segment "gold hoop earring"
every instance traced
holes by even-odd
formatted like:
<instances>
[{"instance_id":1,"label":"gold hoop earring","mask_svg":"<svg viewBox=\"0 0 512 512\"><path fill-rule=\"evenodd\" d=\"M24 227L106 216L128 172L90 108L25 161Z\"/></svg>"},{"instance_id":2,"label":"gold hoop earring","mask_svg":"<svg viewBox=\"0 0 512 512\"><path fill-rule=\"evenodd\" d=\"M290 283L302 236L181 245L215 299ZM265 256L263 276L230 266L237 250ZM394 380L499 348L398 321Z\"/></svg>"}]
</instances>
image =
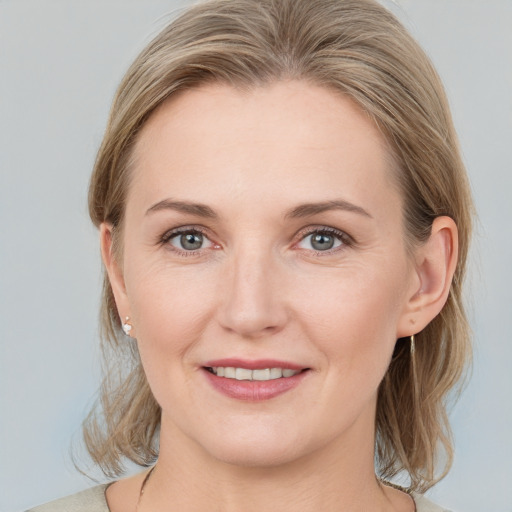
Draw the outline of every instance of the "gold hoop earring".
<instances>
[{"instance_id":1,"label":"gold hoop earring","mask_svg":"<svg viewBox=\"0 0 512 512\"><path fill-rule=\"evenodd\" d=\"M412 380L412 384L414 400L419 408L420 402L420 388L418 383L417 364L415 353L415 336L411 334L410 339L410 357L411 361L410 364L410 368Z\"/></svg>"},{"instance_id":2,"label":"gold hoop earring","mask_svg":"<svg viewBox=\"0 0 512 512\"><path fill-rule=\"evenodd\" d=\"M130 317L126 316L124 321L122 324L122 329L124 333L126 336L130 336L131 331L133 327L130 322Z\"/></svg>"}]
</instances>

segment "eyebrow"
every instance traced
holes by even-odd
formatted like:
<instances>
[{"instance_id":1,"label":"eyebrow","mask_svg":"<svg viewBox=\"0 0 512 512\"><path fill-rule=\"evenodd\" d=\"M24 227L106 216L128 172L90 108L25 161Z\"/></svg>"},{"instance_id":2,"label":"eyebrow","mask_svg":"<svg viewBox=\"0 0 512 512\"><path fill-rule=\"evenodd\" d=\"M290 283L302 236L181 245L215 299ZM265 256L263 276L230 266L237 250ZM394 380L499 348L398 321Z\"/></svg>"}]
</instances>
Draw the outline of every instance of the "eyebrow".
<instances>
[{"instance_id":1,"label":"eyebrow","mask_svg":"<svg viewBox=\"0 0 512 512\"><path fill-rule=\"evenodd\" d=\"M146 212L146 215L155 212L168 209L205 218L211 218L215 219L219 216L209 206L202 204L180 201L175 201L171 199L165 199L150 207Z\"/></svg>"},{"instance_id":2,"label":"eyebrow","mask_svg":"<svg viewBox=\"0 0 512 512\"><path fill-rule=\"evenodd\" d=\"M284 219L293 218L301 218L311 216L331 210L342 210L362 215L369 218L373 218L366 210L359 206L342 199L338 199L329 201L314 203L306 203L293 208L286 213ZM170 199L165 199L153 205L146 211L146 215L155 212L168 209L205 218L217 219L218 215L213 209L206 205L202 204L183 201L177 201Z\"/></svg>"},{"instance_id":3,"label":"eyebrow","mask_svg":"<svg viewBox=\"0 0 512 512\"><path fill-rule=\"evenodd\" d=\"M359 214L369 218L373 218L366 210L359 206L342 199L334 200L316 203L308 203L297 206L286 213L285 218L301 218L310 216L332 210L341 210Z\"/></svg>"}]
</instances>

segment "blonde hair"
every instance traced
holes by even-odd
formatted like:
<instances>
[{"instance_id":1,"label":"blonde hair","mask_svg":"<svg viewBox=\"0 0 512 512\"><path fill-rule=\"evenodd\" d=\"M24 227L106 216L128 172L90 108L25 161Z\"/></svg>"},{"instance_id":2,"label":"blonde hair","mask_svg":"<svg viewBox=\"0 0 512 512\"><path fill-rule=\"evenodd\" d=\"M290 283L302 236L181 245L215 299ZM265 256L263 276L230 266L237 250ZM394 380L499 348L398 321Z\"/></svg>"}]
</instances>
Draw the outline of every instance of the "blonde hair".
<instances>
[{"instance_id":1,"label":"blonde hair","mask_svg":"<svg viewBox=\"0 0 512 512\"><path fill-rule=\"evenodd\" d=\"M428 239L434 218L446 214L455 220L459 231L458 263L447 302L440 314L417 336L413 362L407 340L398 340L390 367L379 389L376 419L376 463L379 476L388 479L405 470L410 477L410 489L425 491L448 471L452 458L451 435L446 412L448 392L460 381L470 357L470 333L463 305L462 288L472 224L472 200L443 86L429 59L394 16L374 0L213 0L191 7L168 26L142 52L129 69L118 90L95 165L89 192L90 215L96 227L105 221L113 224L115 233L121 229L130 174L130 159L139 131L153 111L175 92L215 81L239 87L252 87L289 79L303 80L339 91L354 100L373 120L387 139L397 170L397 177L404 200L404 220L406 236L411 247ZM123 337L110 283L105 274L102 309L103 344L106 366L100 401L84 423L84 437L91 456L109 477L122 473L123 456L142 466L153 463L159 453L157 445L161 411L150 390L135 345L119 339ZM436 469L442 452L444 461L439 475Z\"/></svg>"}]
</instances>

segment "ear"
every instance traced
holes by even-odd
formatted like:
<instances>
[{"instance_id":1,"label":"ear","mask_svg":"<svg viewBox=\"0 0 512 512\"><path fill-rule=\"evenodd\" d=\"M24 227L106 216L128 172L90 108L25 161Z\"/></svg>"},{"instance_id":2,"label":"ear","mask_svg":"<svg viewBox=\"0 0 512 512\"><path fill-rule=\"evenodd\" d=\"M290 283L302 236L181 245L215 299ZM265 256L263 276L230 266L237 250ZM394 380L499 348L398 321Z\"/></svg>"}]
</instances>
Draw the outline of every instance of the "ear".
<instances>
[{"instance_id":1,"label":"ear","mask_svg":"<svg viewBox=\"0 0 512 512\"><path fill-rule=\"evenodd\" d=\"M100 242L102 259L106 269L115 300L118 312L122 322L127 317L131 316L129 303L126 290L121 262L117 261L113 248L113 226L107 222L100 225Z\"/></svg>"},{"instance_id":2,"label":"ear","mask_svg":"<svg viewBox=\"0 0 512 512\"><path fill-rule=\"evenodd\" d=\"M406 304L398 326L397 338L406 337L416 334L422 330L439 314L447 300L457 262L458 252L458 232L456 224L450 217L443 216L435 219L433 223L429 239L416 250L415 257L415 263L414 274L408 300Z\"/></svg>"}]
</instances>

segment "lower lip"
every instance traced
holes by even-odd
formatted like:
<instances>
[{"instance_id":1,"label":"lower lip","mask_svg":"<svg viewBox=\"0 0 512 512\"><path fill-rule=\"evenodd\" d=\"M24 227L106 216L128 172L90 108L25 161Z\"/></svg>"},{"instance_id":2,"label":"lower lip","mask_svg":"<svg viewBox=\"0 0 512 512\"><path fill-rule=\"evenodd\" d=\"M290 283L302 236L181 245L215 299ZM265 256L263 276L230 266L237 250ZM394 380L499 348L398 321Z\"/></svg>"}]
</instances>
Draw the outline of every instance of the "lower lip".
<instances>
[{"instance_id":1,"label":"lower lip","mask_svg":"<svg viewBox=\"0 0 512 512\"><path fill-rule=\"evenodd\" d=\"M240 400L257 402L271 399L280 395L298 386L308 372L307 370L301 372L291 377L286 377L265 381L257 381L239 380L217 376L209 371L203 368L203 372L212 386L218 391L226 396Z\"/></svg>"}]
</instances>

